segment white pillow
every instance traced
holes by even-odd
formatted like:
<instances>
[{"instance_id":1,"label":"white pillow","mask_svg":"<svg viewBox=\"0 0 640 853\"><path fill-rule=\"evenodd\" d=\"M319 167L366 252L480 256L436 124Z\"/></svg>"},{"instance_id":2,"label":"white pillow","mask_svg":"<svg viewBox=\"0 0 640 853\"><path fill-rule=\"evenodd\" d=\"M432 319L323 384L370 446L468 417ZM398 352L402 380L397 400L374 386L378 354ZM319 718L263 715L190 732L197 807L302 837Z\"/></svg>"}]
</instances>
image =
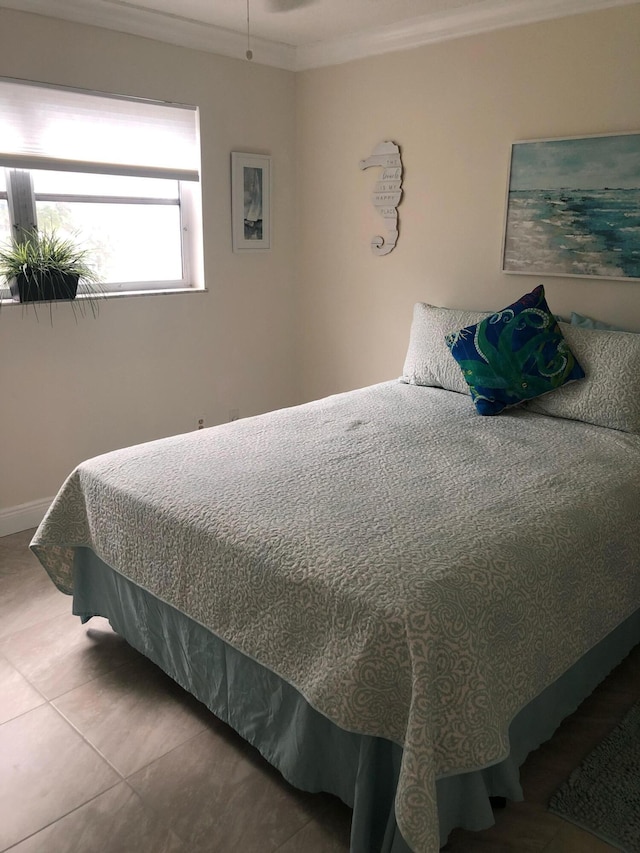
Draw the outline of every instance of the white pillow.
<instances>
[{"instance_id":1,"label":"white pillow","mask_svg":"<svg viewBox=\"0 0 640 853\"><path fill-rule=\"evenodd\" d=\"M470 389L445 340L446 335L463 327L475 324L489 316L489 312L473 312L432 306L424 303L415 303L409 343L401 380L408 384L441 387L445 389L469 395Z\"/></svg>"},{"instance_id":2,"label":"white pillow","mask_svg":"<svg viewBox=\"0 0 640 853\"><path fill-rule=\"evenodd\" d=\"M531 411L556 417L567 418L640 435L640 335L626 332L589 329L560 322L561 331L571 351L585 372L586 378L578 382L569 384L524 404Z\"/></svg>"}]
</instances>

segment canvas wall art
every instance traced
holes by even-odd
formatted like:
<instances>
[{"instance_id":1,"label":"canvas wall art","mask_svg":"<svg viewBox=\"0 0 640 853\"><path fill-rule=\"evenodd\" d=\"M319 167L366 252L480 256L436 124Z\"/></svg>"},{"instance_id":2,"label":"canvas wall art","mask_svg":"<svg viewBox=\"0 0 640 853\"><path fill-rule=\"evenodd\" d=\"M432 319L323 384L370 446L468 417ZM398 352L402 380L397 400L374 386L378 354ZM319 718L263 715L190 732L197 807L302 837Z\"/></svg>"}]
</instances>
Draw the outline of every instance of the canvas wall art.
<instances>
[{"instance_id":1,"label":"canvas wall art","mask_svg":"<svg viewBox=\"0 0 640 853\"><path fill-rule=\"evenodd\" d=\"M513 143L512 148L503 251L503 271L514 273L640 280L640 133L622 134Z\"/></svg>"}]
</instances>

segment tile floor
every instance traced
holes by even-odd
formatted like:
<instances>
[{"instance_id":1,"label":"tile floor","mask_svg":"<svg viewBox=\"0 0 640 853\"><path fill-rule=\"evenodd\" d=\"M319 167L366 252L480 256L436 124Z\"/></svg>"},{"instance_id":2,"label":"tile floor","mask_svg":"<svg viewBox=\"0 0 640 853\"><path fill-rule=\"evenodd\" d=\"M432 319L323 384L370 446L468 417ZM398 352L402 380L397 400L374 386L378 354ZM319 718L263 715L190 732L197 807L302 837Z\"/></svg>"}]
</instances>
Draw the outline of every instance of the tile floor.
<instances>
[{"instance_id":1,"label":"tile floor","mask_svg":"<svg viewBox=\"0 0 640 853\"><path fill-rule=\"evenodd\" d=\"M83 626L70 612L70 599L57 591L27 547L33 531L0 538L0 851L18 853L348 853L350 811L329 795L311 795L292 789L252 748L110 630L107 620L95 618ZM453 853L529 853L605 853L614 849L545 811L546 799L579 760L611 729L640 694L640 646L526 764L523 773L526 800L497 813L496 826L481 833L454 832L445 849Z\"/></svg>"}]
</instances>

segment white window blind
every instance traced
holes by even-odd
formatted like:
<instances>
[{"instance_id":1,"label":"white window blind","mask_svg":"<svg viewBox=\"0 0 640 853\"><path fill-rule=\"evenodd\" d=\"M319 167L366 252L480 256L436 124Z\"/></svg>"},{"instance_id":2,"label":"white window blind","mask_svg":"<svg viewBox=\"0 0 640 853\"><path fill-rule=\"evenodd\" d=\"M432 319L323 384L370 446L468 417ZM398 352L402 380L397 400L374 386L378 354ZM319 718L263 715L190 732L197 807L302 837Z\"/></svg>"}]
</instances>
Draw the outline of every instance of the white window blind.
<instances>
[{"instance_id":1,"label":"white window blind","mask_svg":"<svg viewBox=\"0 0 640 853\"><path fill-rule=\"evenodd\" d=\"M167 178L182 181L199 181L198 107L145 100L34 83L0 77L0 165L23 169L38 169Z\"/></svg>"}]
</instances>

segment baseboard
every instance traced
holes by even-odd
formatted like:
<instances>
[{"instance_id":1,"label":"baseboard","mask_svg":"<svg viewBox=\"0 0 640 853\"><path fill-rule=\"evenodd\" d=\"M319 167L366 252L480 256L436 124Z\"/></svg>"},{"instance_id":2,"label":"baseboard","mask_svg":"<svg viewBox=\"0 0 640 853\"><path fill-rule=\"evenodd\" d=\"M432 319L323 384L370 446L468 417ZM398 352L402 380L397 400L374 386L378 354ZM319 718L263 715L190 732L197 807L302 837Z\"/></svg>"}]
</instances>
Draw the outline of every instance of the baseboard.
<instances>
[{"instance_id":1,"label":"baseboard","mask_svg":"<svg viewBox=\"0 0 640 853\"><path fill-rule=\"evenodd\" d=\"M0 510L0 536L5 536L35 527L40 523L53 500L53 497L45 499L31 502L2 510Z\"/></svg>"}]
</instances>

